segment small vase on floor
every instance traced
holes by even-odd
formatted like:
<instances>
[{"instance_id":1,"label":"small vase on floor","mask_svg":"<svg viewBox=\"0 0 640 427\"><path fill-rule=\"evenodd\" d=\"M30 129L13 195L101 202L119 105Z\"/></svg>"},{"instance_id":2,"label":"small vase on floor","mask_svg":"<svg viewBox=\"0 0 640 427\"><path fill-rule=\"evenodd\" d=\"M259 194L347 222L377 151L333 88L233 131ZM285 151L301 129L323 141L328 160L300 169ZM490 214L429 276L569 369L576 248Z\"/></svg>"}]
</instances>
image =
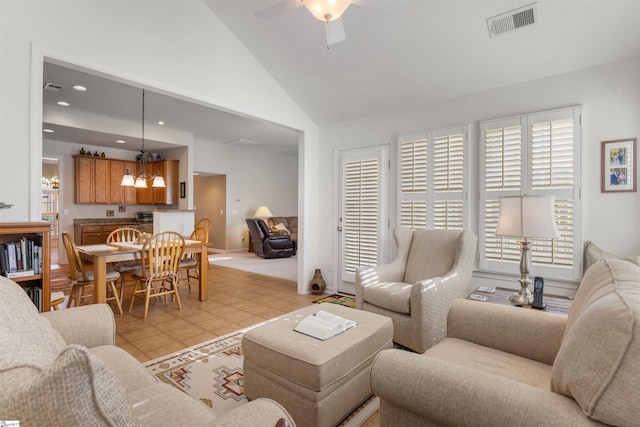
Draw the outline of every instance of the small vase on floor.
<instances>
[{"instance_id":1,"label":"small vase on floor","mask_svg":"<svg viewBox=\"0 0 640 427\"><path fill-rule=\"evenodd\" d=\"M314 294L323 294L325 290L326 286L326 283L322 276L321 271L320 269L316 269L313 277L310 283L311 292Z\"/></svg>"}]
</instances>

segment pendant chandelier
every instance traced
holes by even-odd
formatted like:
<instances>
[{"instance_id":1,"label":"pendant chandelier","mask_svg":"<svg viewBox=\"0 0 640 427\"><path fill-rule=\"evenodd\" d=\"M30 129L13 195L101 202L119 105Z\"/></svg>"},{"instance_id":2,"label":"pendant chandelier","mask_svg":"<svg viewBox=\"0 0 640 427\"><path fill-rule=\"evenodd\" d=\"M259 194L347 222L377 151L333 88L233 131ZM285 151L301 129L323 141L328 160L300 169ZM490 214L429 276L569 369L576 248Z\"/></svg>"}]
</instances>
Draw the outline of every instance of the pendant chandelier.
<instances>
[{"instance_id":1,"label":"pendant chandelier","mask_svg":"<svg viewBox=\"0 0 640 427\"><path fill-rule=\"evenodd\" d=\"M148 188L147 181L152 181L152 187L166 187L165 182L159 171L156 175L150 176L146 174L146 165L148 152L147 154L144 150L144 138L145 116L145 91L143 88L142 93L142 131L140 163L141 163L141 172L139 176L132 175L128 169L122 179L121 186L141 188Z\"/></svg>"}]
</instances>

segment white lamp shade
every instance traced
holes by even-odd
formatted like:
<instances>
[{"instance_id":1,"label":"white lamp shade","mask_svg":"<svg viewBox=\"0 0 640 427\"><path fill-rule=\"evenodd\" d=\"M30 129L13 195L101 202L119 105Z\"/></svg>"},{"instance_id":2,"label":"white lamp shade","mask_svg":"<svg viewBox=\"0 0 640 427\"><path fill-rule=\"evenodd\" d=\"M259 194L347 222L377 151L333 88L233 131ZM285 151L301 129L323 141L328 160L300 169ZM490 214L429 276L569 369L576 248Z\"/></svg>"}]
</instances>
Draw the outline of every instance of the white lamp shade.
<instances>
[{"instance_id":1,"label":"white lamp shade","mask_svg":"<svg viewBox=\"0 0 640 427\"><path fill-rule=\"evenodd\" d=\"M269 208L265 206L260 206L256 212L255 211L254 217L259 218L268 218L273 217L273 215L269 209Z\"/></svg>"},{"instance_id":2,"label":"white lamp shade","mask_svg":"<svg viewBox=\"0 0 640 427\"><path fill-rule=\"evenodd\" d=\"M555 220L554 208L555 196L511 196L500 198L500 207L498 223L496 230L496 235L508 237L529 238L549 238L560 237Z\"/></svg>"},{"instance_id":3,"label":"white lamp shade","mask_svg":"<svg viewBox=\"0 0 640 427\"><path fill-rule=\"evenodd\" d=\"M144 175L142 175L135 179L135 187L138 188L148 188L146 180Z\"/></svg>"},{"instance_id":4,"label":"white lamp shade","mask_svg":"<svg viewBox=\"0 0 640 427\"><path fill-rule=\"evenodd\" d=\"M152 188L153 187L159 188L158 187L162 188L167 187L163 178L159 173L154 179L152 184Z\"/></svg>"},{"instance_id":5,"label":"white lamp shade","mask_svg":"<svg viewBox=\"0 0 640 427\"><path fill-rule=\"evenodd\" d=\"M329 22L338 19L350 5L351 0L304 0L303 4L313 15L313 16L322 21Z\"/></svg>"},{"instance_id":6,"label":"white lamp shade","mask_svg":"<svg viewBox=\"0 0 640 427\"><path fill-rule=\"evenodd\" d=\"M136 184L135 183L133 176L127 170L127 173L123 176L121 184L121 186L125 186L132 187Z\"/></svg>"}]
</instances>

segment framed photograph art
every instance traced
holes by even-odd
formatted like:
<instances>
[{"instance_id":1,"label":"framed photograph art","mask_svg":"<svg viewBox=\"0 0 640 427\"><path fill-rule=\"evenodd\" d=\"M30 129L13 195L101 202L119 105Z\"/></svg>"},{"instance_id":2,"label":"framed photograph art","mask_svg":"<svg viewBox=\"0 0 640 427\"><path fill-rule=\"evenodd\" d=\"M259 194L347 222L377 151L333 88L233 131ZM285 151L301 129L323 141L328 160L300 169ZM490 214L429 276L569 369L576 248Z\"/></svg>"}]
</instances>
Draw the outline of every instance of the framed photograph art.
<instances>
[{"instance_id":1,"label":"framed photograph art","mask_svg":"<svg viewBox=\"0 0 640 427\"><path fill-rule=\"evenodd\" d=\"M602 156L601 161L602 165L601 192L636 192L637 173L636 160L636 138L629 138L620 140L602 141Z\"/></svg>"},{"instance_id":2,"label":"framed photograph art","mask_svg":"<svg viewBox=\"0 0 640 427\"><path fill-rule=\"evenodd\" d=\"M186 198L186 182L180 182L179 192L180 194L180 198Z\"/></svg>"}]
</instances>

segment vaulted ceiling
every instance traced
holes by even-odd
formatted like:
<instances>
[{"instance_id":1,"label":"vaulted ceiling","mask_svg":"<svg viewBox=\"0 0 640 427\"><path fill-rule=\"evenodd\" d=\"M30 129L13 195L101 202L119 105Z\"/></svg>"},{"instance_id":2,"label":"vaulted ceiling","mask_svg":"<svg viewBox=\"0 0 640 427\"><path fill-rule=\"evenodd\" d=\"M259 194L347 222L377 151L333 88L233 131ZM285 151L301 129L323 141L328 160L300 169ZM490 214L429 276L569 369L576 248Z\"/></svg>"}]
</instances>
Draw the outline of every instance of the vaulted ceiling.
<instances>
[{"instance_id":1,"label":"vaulted ceiling","mask_svg":"<svg viewBox=\"0 0 640 427\"><path fill-rule=\"evenodd\" d=\"M257 17L257 12L290 0L202 0L237 37L310 117L319 125L341 122L394 110L409 109L473 93L640 56L640 0L538 0L537 5L537 23L491 39L487 27L487 18L527 5L531 1L447 0L355 0L342 17L347 39L326 49L325 24L316 19L302 6L268 19ZM54 127L56 131L45 138L104 146L126 136L75 127L73 121L60 116L73 114L140 123L141 90L136 86L58 64L46 64L43 84L49 82L63 85L70 107L60 107L56 103L61 97L61 92L45 91L43 116L46 127ZM236 142L243 143L260 142L265 148L296 154L298 135L293 130L233 114L166 94L147 91L147 150L166 147L156 120L166 120L165 129L193 134L195 138L220 143ZM77 93L70 86L83 83L89 86L88 96ZM139 150L136 141L127 149Z\"/></svg>"}]
</instances>

